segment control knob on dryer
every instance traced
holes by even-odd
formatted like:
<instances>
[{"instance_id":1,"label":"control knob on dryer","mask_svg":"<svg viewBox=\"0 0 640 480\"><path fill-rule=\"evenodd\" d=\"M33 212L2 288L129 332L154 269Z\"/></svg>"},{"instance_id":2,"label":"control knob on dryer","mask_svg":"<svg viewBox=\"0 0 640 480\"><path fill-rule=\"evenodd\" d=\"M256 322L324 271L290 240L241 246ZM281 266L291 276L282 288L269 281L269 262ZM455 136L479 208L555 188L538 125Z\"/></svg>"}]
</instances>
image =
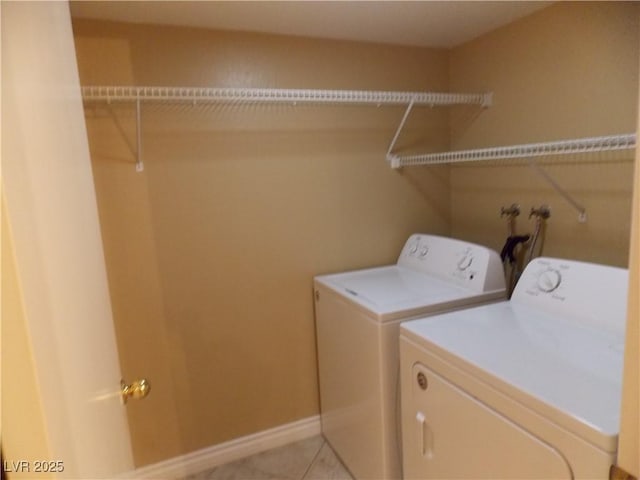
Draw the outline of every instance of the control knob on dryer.
<instances>
[{"instance_id":1,"label":"control knob on dryer","mask_svg":"<svg viewBox=\"0 0 640 480\"><path fill-rule=\"evenodd\" d=\"M562 279L561 275L559 271L551 268L549 268L538 275L537 281L537 285L538 289L545 293L549 293L557 289L560 284Z\"/></svg>"}]
</instances>

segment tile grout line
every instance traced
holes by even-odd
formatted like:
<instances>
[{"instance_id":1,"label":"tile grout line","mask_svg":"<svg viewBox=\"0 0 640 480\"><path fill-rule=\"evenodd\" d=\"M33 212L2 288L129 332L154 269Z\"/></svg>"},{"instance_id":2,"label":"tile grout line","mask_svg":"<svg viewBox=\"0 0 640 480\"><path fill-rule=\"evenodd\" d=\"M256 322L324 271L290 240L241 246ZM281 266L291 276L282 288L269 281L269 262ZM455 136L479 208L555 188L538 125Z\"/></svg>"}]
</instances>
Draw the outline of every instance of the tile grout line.
<instances>
[{"instance_id":1,"label":"tile grout line","mask_svg":"<svg viewBox=\"0 0 640 480\"><path fill-rule=\"evenodd\" d=\"M304 480L307 476L311 470L314 464L318 458L326 442L326 441L323 437L322 442L318 448L318 449L308 466L300 478L300 480Z\"/></svg>"}]
</instances>

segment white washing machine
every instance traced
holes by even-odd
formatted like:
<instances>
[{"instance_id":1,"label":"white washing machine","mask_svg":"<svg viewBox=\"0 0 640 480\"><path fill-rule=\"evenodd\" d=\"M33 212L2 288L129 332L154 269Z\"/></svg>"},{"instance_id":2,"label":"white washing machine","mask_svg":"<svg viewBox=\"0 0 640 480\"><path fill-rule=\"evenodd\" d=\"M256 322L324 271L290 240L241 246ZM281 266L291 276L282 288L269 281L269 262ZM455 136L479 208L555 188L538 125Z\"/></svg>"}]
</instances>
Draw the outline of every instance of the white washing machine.
<instances>
[{"instance_id":1,"label":"white washing machine","mask_svg":"<svg viewBox=\"0 0 640 480\"><path fill-rule=\"evenodd\" d=\"M399 324L403 320L505 299L505 286L501 260L495 252L481 246L438 236L415 234L408 239L395 265L315 277L314 282L322 430L325 437L356 479L384 479L401 478L401 463L399 421Z\"/></svg>"},{"instance_id":2,"label":"white washing machine","mask_svg":"<svg viewBox=\"0 0 640 480\"><path fill-rule=\"evenodd\" d=\"M511 300L405 323L401 327L401 361L403 462L405 479L465 478L607 479L610 465L614 464L619 426L628 272L624 269L549 258L538 258L528 265L518 283Z\"/></svg>"}]
</instances>

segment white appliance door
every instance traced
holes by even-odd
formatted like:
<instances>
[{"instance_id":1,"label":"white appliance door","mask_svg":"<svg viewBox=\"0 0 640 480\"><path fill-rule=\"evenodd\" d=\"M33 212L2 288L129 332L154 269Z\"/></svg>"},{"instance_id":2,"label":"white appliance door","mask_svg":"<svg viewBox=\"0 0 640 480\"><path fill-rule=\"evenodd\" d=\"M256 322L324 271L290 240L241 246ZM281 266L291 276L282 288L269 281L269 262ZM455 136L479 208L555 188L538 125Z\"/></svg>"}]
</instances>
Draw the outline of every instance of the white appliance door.
<instances>
[{"instance_id":1,"label":"white appliance door","mask_svg":"<svg viewBox=\"0 0 640 480\"><path fill-rule=\"evenodd\" d=\"M571 469L559 452L505 417L486 406L425 366L418 363L412 366L413 384L410 389L403 390L403 415L404 475L406 479L479 478L494 479L499 478L572 479Z\"/></svg>"},{"instance_id":2,"label":"white appliance door","mask_svg":"<svg viewBox=\"0 0 640 480\"><path fill-rule=\"evenodd\" d=\"M126 412L120 397L120 374L87 140L68 2L2 2L2 153L3 183L24 309L50 456L45 460L54 462L61 478L111 478L119 472L132 470L133 464ZM12 437L3 439L3 453L10 454ZM20 457L11 459L30 458L29 451L17 451Z\"/></svg>"}]
</instances>

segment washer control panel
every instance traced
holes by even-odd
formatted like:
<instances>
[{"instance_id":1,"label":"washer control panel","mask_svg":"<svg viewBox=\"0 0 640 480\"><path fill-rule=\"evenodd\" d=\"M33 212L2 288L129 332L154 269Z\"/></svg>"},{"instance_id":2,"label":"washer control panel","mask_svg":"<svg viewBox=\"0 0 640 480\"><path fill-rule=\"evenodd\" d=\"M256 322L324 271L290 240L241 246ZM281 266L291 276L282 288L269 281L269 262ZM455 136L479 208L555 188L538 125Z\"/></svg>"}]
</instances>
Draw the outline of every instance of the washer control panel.
<instances>
[{"instance_id":1,"label":"washer control panel","mask_svg":"<svg viewBox=\"0 0 640 480\"><path fill-rule=\"evenodd\" d=\"M404 256L409 258L413 257L421 260L425 260L429 251L429 243L424 236L416 235L412 235L405 246L403 250Z\"/></svg>"},{"instance_id":2,"label":"washer control panel","mask_svg":"<svg viewBox=\"0 0 640 480\"><path fill-rule=\"evenodd\" d=\"M541 257L530 261L517 284L512 296L512 302L524 303L549 312L587 320L592 324L601 324L616 325L615 329L623 328L626 315L626 303L628 271L620 268L568 260Z\"/></svg>"},{"instance_id":3,"label":"washer control panel","mask_svg":"<svg viewBox=\"0 0 640 480\"><path fill-rule=\"evenodd\" d=\"M469 247L466 251L461 254L460 258L457 263L457 269L462 272L468 270L472 264L474 259L474 255L472 250Z\"/></svg>"},{"instance_id":4,"label":"washer control panel","mask_svg":"<svg viewBox=\"0 0 640 480\"><path fill-rule=\"evenodd\" d=\"M505 289L501 262L497 253L483 246L450 238L423 234L414 234L407 241L398 260L398 265L425 273L437 276L447 281L479 291L500 290Z\"/></svg>"}]
</instances>

